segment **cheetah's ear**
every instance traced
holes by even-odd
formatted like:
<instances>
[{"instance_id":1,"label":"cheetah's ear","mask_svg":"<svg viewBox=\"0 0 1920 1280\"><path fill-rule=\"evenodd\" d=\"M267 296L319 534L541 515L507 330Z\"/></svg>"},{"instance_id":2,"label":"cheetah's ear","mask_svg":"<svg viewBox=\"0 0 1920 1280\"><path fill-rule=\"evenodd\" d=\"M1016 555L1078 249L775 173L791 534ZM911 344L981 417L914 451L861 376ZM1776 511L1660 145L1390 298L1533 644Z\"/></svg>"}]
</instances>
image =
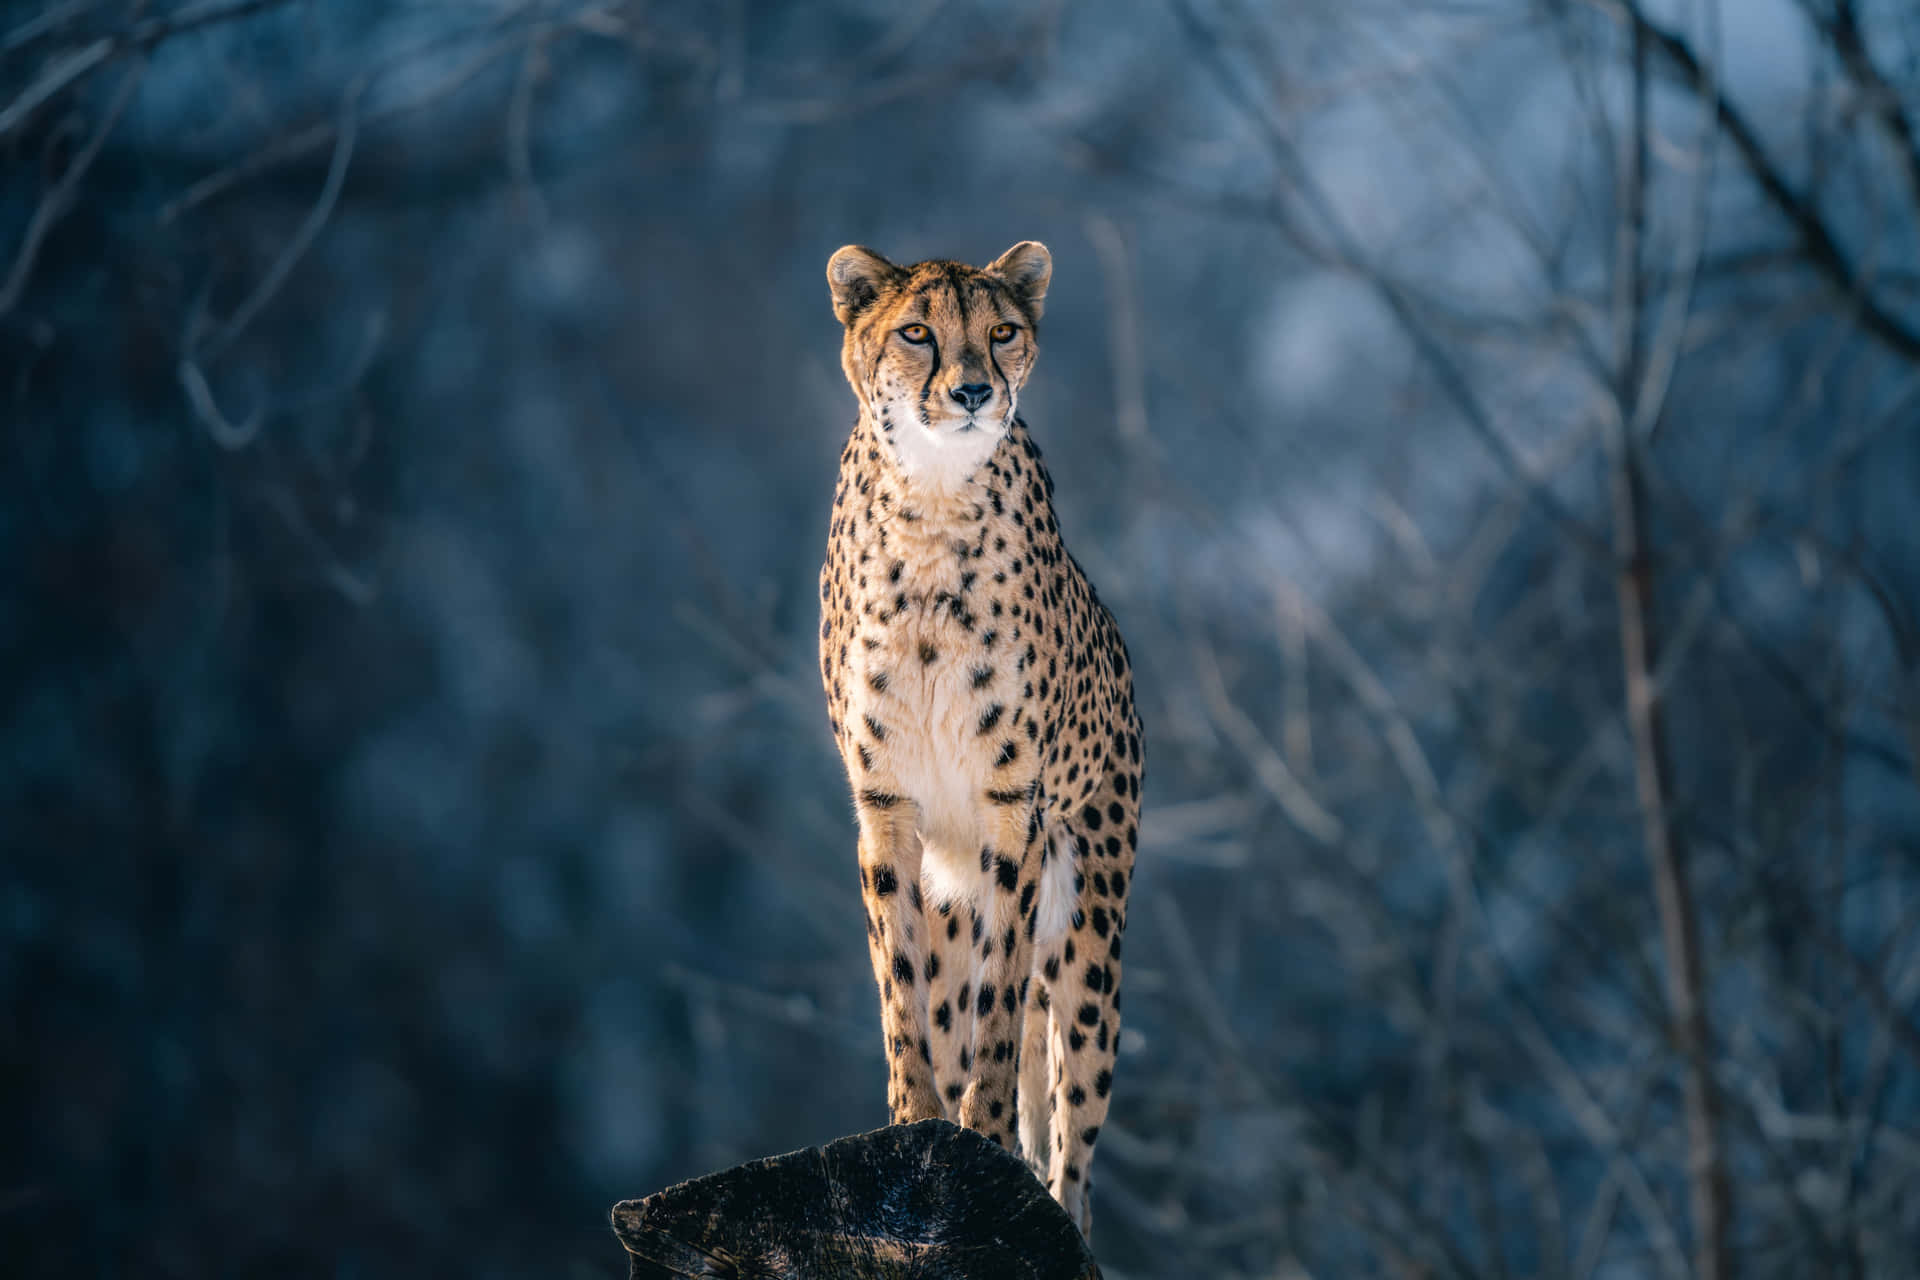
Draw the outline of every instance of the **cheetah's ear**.
<instances>
[{"instance_id":1,"label":"cheetah's ear","mask_svg":"<svg viewBox=\"0 0 1920 1280\"><path fill-rule=\"evenodd\" d=\"M848 245L835 252L828 261L827 272L834 312L843 325L850 324L857 314L876 299L883 290L901 278L905 273L880 255L862 246Z\"/></svg>"},{"instance_id":2,"label":"cheetah's ear","mask_svg":"<svg viewBox=\"0 0 1920 1280\"><path fill-rule=\"evenodd\" d=\"M1036 319L1041 314L1051 275L1051 255L1044 245L1035 241L1021 241L986 268L986 272L1004 280L1030 309Z\"/></svg>"}]
</instances>

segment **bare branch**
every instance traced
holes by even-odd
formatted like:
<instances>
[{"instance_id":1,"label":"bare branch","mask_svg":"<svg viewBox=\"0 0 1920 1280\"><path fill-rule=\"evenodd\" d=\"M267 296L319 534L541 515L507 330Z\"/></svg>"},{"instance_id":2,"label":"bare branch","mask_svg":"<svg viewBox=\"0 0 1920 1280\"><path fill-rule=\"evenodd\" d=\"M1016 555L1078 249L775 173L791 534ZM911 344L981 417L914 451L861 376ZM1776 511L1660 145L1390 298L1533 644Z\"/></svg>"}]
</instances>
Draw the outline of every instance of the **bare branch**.
<instances>
[{"instance_id":1,"label":"bare branch","mask_svg":"<svg viewBox=\"0 0 1920 1280\"><path fill-rule=\"evenodd\" d=\"M115 56L126 51L148 52L176 35L219 23L239 19L282 4L286 0L238 0L237 4L211 0L170 14L140 21L123 32L100 37L54 63L33 83L0 112L0 140L22 125L47 101ZM23 44L33 36L20 34L33 26L30 22L9 36L9 47L17 40Z\"/></svg>"},{"instance_id":2,"label":"bare branch","mask_svg":"<svg viewBox=\"0 0 1920 1280\"><path fill-rule=\"evenodd\" d=\"M65 2L52 5L12 30L0 42L0 53L10 53L27 45L95 5L99 0L65 0Z\"/></svg>"},{"instance_id":3,"label":"bare branch","mask_svg":"<svg viewBox=\"0 0 1920 1280\"><path fill-rule=\"evenodd\" d=\"M0 316L5 316L17 305L23 295L47 236L72 207L80 183L97 158L101 149L122 115L145 72L146 62L142 59L129 69L123 78L93 134L78 154L74 156L54 186L43 195L27 227L21 246L5 279L0 285Z\"/></svg>"},{"instance_id":4,"label":"bare branch","mask_svg":"<svg viewBox=\"0 0 1920 1280\"><path fill-rule=\"evenodd\" d=\"M1824 18L1812 5L1807 6L1811 17L1829 38L1872 113L1887 132L1907 182L1916 214L1920 214L1920 144L1913 124L1903 108L1900 93L1872 59L1859 25L1857 0L1834 0L1832 17Z\"/></svg>"},{"instance_id":5,"label":"bare branch","mask_svg":"<svg viewBox=\"0 0 1920 1280\"><path fill-rule=\"evenodd\" d=\"M1852 305L1863 328L1903 358L1920 361L1920 333L1880 304L1815 205L1791 186L1742 112L1705 68L1687 38L1650 20L1637 2L1622 5L1636 33L1651 41L1651 48L1677 76L1682 86L1711 104L1721 127L1733 143L1748 172L1769 201L1794 229L1807 259L1837 293Z\"/></svg>"},{"instance_id":6,"label":"bare branch","mask_svg":"<svg viewBox=\"0 0 1920 1280\"><path fill-rule=\"evenodd\" d=\"M1195 48L1202 54L1217 83L1258 129L1287 182L1318 222L1340 264L1368 286L1393 315L1461 418L1497 461L1576 544L1589 553L1604 554L1604 542L1567 508L1540 476L1536 475L1493 421L1461 366L1423 321L1400 282L1372 264L1345 221L1267 110L1248 90L1222 50L1220 38L1201 21L1188 0L1173 0L1173 7Z\"/></svg>"},{"instance_id":7,"label":"bare branch","mask_svg":"<svg viewBox=\"0 0 1920 1280\"><path fill-rule=\"evenodd\" d=\"M1097 254L1104 279L1109 310L1109 347L1113 378L1117 433L1127 445L1137 447L1149 438L1136 286L1125 236L1112 218L1097 213L1088 215L1086 227Z\"/></svg>"},{"instance_id":8,"label":"bare branch","mask_svg":"<svg viewBox=\"0 0 1920 1280\"><path fill-rule=\"evenodd\" d=\"M1248 761L1260 783L1278 803L1296 827L1323 846L1335 845L1345 836L1345 829L1337 817L1324 808L1282 759L1251 719L1232 701L1210 646L1197 639L1192 646L1195 668L1212 717Z\"/></svg>"},{"instance_id":9,"label":"bare branch","mask_svg":"<svg viewBox=\"0 0 1920 1280\"><path fill-rule=\"evenodd\" d=\"M289 274L312 245L334 210L349 166L357 136L358 104L365 81L354 81L343 97L333 156L320 193L304 220L254 289L235 310L218 332L201 347L197 344L191 354L195 357L214 358L239 337L279 291Z\"/></svg>"},{"instance_id":10,"label":"bare branch","mask_svg":"<svg viewBox=\"0 0 1920 1280\"><path fill-rule=\"evenodd\" d=\"M244 421L235 424L221 409L202 370L190 355L178 362L176 373L186 394L189 406L216 444L229 451L237 451L250 445L257 436L266 414L265 397L260 398Z\"/></svg>"},{"instance_id":11,"label":"bare branch","mask_svg":"<svg viewBox=\"0 0 1920 1280\"><path fill-rule=\"evenodd\" d=\"M1631 42L1630 129L1622 151L1621 206L1616 213L1615 309L1618 411L1613 433L1612 484L1617 598L1628 721L1634 747L1635 783L1643 818L1643 836L1660 919L1672 1037L1682 1059L1695 1275L1701 1280L1723 1280L1728 1274L1726 1243L1728 1188L1709 1021L1699 927L1681 829L1672 815L1671 774L1663 725L1663 700L1654 676L1660 667L1654 607L1653 561L1647 544L1644 485L1639 441L1634 431L1645 357L1641 274L1647 198L1649 32L1632 0L1626 0L1636 19Z\"/></svg>"}]
</instances>

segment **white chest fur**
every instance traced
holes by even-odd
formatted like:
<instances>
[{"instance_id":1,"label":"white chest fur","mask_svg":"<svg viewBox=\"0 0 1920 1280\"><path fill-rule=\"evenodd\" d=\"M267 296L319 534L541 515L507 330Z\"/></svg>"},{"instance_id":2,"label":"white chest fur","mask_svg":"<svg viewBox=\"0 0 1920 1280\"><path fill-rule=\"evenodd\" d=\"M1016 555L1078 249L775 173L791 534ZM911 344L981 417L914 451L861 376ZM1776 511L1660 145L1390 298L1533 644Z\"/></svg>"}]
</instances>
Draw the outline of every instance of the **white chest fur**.
<instances>
[{"instance_id":1,"label":"white chest fur","mask_svg":"<svg viewBox=\"0 0 1920 1280\"><path fill-rule=\"evenodd\" d=\"M902 470L915 484L937 492L951 494L961 491L991 456L1006 433L1004 422L972 426L963 430L948 426L929 428L903 408L896 419L899 424L889 436Z\"/></svg>"},{"instance_id":2,"label":"white chest fur","mask_svg":"<svg viewBox=\"0 0 1920 1280\"><path fill-rule=\"evenodd\" d=\"M923 849L923 887L935 903L971 901L979 878L979 852L989 838L982 824L983 796L994 784L993 741L978 732L982 706L991 704L995 687L976 683L975 672L992 666L980 648L979 633L957 623L938 589L929 593L923 584L940 582L950 574L955 557L943 539L893 539L890 550L902 561L902 592L910 598L905 609L892 612L885 624L862 629L875 645L856 644L850 658L850 685L859 691L857 712L884 726L884 738L875 744L878 763L905 800L916 806ZM883 676L884 688L874 689L874 676Z\"/></svg>"}]
</instances>

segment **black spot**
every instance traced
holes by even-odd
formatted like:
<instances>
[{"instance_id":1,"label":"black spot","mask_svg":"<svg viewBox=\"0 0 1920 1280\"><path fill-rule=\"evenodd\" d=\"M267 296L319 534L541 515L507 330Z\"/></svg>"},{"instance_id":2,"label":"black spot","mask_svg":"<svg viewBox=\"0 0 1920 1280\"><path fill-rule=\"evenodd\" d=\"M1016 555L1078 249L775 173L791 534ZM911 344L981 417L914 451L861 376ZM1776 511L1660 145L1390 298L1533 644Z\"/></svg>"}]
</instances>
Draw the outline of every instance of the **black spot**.
<instances>
[{"instance_id":1,"label":"black spot","mask_svg":"<svg viewBox=\"0 0 1920 1280\"><path fill-rule=\"evenodd\" d=\"M1011 983L1003 989L1003 998L1002 1002L1005 1009L1009 1014L1015 1012L1018 1002L1018 993Z\"/></svg>"},{"instance_id":2,"label":"black spot","mask_svg":"<svg viewBox=\"0 0 1920 1280\"><path fill-rule=\"evenodd\" d=\"M1100 1126L1096 1125L1089 1127L1082 1131L1081 1138L1084 1143L1090 1146L1097 1142L1100 1131Z\"/></svg>"},{"instance_id":3,"label":"black spot","mask_svg":"<svg viewBox=\"0 0 1920 1280\"><path fill-rule=\"evenodd\" d=\"M1028 791L1024 789L993 789L986 793L988 800L996 805L1007 806L1025 803L1028 798Z\"/></svg>"},{"instance_id":4,"label":"black spot","mask_svg":"<svg viewBox=\"0 0 1920 1280\"><path fill-rule=\"evenodd\" d=\"M1003 934L1003 954L1010 956L1014 946L1016 935L1016 926L1009 925Z\"/></svg>"},{"instance_id":5,"label":"black spot","mask_svg":"<svg viewBox=\"0 0 1920 1280\"><path fill-rule=\"evenodd\" d=\"M948 920L947 933L949 940L955 939L957 935L959 923L957 917L950 916Z\"/></svg>"},{"instance_id":6,"label":"black spot","mask_svg":"<svg viewBox=\"0 0 1920 1280\"><path fill-rule=\"evenodd\" d=\"M981 716L978 723L977 734L984 735L991 732L998 723L1004 710L1002 704L996 703L990 706Z\"/></svg>"},{"instance_id":7,"label":"black spot","mask_svg":"<svg viewBox=\"0 0 1920 1280\"><path fill-rule=\"evenodd\" d=\"M1098 993L1104 990L1104 968L1096 962L1090 962L1085 974L1086 984L1091 991Z\"/></svg>"},{"instance_id":8,"label":"black spot","mask_svg":"<svg viewBox=\"0 0 1920 1280\"><path fill-rule=\"evenodd\" d=\"M874 719L871 715L864 715L863 719L866 727L873 738L876 742L884 741L887 735L885 727Z\"/></svg>"},{"instance_id":9,"label":"black spot","mask_svg":"<svg viewBox=\"0 0 1920 1280\"><path fill-rule=\"evenodd\" d=\"M868 684L874 692L884 692L888 686L889 680L888 672L877 671L870 674L868 678Z\"/></svg>"},{"instance_id":10,"label":"black spot","mask_svg":"<svg viewBox=\"0 0 1920 1280\"><path fill-rule=\"evenodd\" d=\"M1109 804L1107 810L1107 814L1110 820L1117 825L1124 820L1124 811L1121 805L1116 801Z\"/></svg>"},{"instance_id":11,"label":"black spot","mask_svg":"<svg viewBox=\"0 0 1920 1280\"><path fill-rule=\"evenodd\" d=\"M1082 1005L1078 1011L1077 1016L1078 1021L1085 1026L1092 1027L1098 1024L1100 1020L1100 1014L1097 1006L1090 1001ZM909 967L907 976L911 977L911 971Z\"/></svg>"},{"instance_id":12,"label":"black spot","mask_svg":"<svg viewBox=\"0 0 1920 1280\"><path fill-rule=\"evenodd\" d=\"M1096 906L1092 913L1092 921L1095 932L1103 938L1108 935L1110 924L1108 914L1104 907Z\"/></svg>"},{"instance_id":13,"label":"black spot","mask_svg":"<svg viewBox=\"0 0 1920 1280\"><path fill-rule=\"evenodd\" d=\"M1002 890L1012 891L1017 887L1018 871L1017 865L1008 857L1002 856L995 860L996 881Z\"/></svg>"},{"instance_id":14,"label":"black spot","mask_svg":"<svg viewBox=\"0 0 1920 1280\"><path fill-rule=\"evenodd\" d=\"M860 798L862 803L872 808L889 809L899 802L899 797L893 794L877 790L870 789L861 791Z\"/></svg>"},{"instance_id":15,"label":"black spot","mask_svg":"<svg viewBox=\"0 0 1920 1280\"><path fill-rule=\"evenodd\" d=\"M1043 969L1048 982L1054 982L1058 980L1060 968L1060 960L1058 956L1048 957L1043 966Z\"/></svg>"},{"instance_id":16,"label":"black spot","mask_svg":"<svg viewBox=\"0 0 1920 1280\"><path fill-rule=\"evenodd\" d=\"M983 984L979 991L976 1006L976 1011L979 1016L984 1016L992 1012L995 1001L994 989L989 985Z\"/></svg>"},{"instance_id":17,"label":"black spot","mask_svg":"<svg viewBox=\"0 0 1920 1280\"><path fill-rule=\"evenodd\" d=\"M1068 1092L1069 1105L1078 1106L1085 1104L1086 1096L1084 1091L1079 1085L1072 1085Z\"/></svg>"},{"instance_id":18,"label":"black spot","mask_svg":"<svg viewBox=\"0 0 1920 1280\"><path fill-rule=\"evenodd\" d=\"M1124 897L1126 890L1126 884L1125 873L1115 869L1110 875L1112 890L1115 897Z\"/></svg>"},{"instance_id":19,"label":"black spot","mask_svg":"<svg viewBox=\"0 0 1920 1280\"><path fill-rule=\"evenodd\" d=\"M919 657L924 665L930 665L937 660L938 654L936 648L930 643L922 641L919 646ZM1113 807L1117 810L1117 805Z\"/></svg>"},{"instance_id":20,"label":"black spot","mask_svg":"<svg viewBox=\"0 0 1920 1280\"><path fill-rule=\"evenodd\" d=\"M957 1102L960 1098L963 1092L963 1086L958 1083L952 1083L947 1086L945 1090L945 1095L948 1101Z\"/></svg>"},{"instance_id":21,"label":"black spot","mask_svg":"<svg viewBox=\"0 0 1920 1280\"><path fill-rule=\"evenodd\" d=\"M982 666L973 669L971 673L971 687L977 690L991 682L995 673L993 668L989 666Z\"/></svg>"},{"instance_id":22,"label":"black spot","mask_svg":"<svg viewBox=\"0 0 1920 1280\"><path fill-rule=\"evenodd\" d=\"M971 937L972 941L976 942L980 941L983 931L983 926L980 918L976 912L972 917L971 922Z\"/></svg>"},{"instance_id":23,"label":"black spot","mask_svg":"<svg viewBox=\"0 0 1920 1280\"><path fill-rule=\"evenodd\" d=\"M952 1021L952 1012L949 1004L943 1001L933 1013L932 1020L943 1032L951 1029Z\"/></svg>"},{"instance_id":24,"label":"black spot","mask_svg":"<svg viewBox=\"0 0 1920 1280\"><path fill-rule=\"evenodd\" d=\"M889 865L881 865L873 868L871 874L871 887L874 894L879 897L887 897L897 890L897 880L894 870Z\"/></svg>"},{"instance_id":25,"label":"black spot","mask_svg":"<svg viewBox=\"0 0 1920 1280\"><path fill-rule=\"evenodd\" d=\"M1110 1070L1102 1069L1096 1076L1094 1084L1095 1090L1099 1096L1104 1097L1110 1093L1112 1079L1112 1074Z\"/></svg>"},{"instance_id":26,"label":"black spot","mask_svg":"<svg viewBox=\"0 0 1920 1280\"><path fill-rule=\"evenodd\" d=\"M1089 831L1098 831L1102 824L1102 817L1098 810L1092 805L1088 805L1083 808L1082 818Z\"/></svg>"},{"instance_id":27,"label":"black spot","mask_svg":"<svg viewBox=\"0 0 1920 1280\"><path fill-rule=\"evenodd\" d=\"M1003 767L1011 763L1017 758L1018 752L1016 740L1010 739L1003 743L995 759L995 767Z\"/></svg>"},{"instance_id":28,"label":"black spot","mask_svg":"<svg viewBox=\"0 0 1920 1280\"><path fill-rule=\"evenodd\" d=\"M1024 914L1031 910L1036 890L1036 882L1030 882L1022 888L1019 909Z\"/></svg>"},{"instance_id":29,"label":"black spot","mask_svg":"<svg viewBox=\"0 0 1920 1280\"><path fill-rule=\"evenodd\" d=\"M893 973L896 980L903 984L911 984L914 980L914 971L910 959L902 952L896 952L893 961Z\"/></svg>"},{"instance_id":30,"label":"black spot","mask_svg":"<svg viewBox=\"0 0 1920 1280\"><path fill-rule=\"evenodd\" d=\"M1078 1183L1081 1179L1081 1171L1077 1165L1070 1162L1065 1165L1064 1175L1067 1181Z\"/></svg>"},{"instance_id":31,"label":"black spot","mask_svg":"<svg viewBox=\"0 0 1920 1280\"><path fill-rule=\"evenodd\" d=\"M926 978L930 982L938 975L940 967L939 956L931 951L926 958L924 969Z\"/></svg>"},{"instance_id":32,"label":"black spot","mask_svg":"<svg viewBox=\"0 0 1920 1280\"><path fill-rule=\"evenodd\" d=\"M1004 1104L999 1099L994 1099L989 1104L989 1116L996 1119L1000 1117L1004 1110Z\"/></svg>"},{"instance_id":33,"label":"black spot","mask_svg":"<svg viewBox=\"0 0 1920 1280\"><path fill-rule=\"evenodd\" d=\"M888 577L890 583L898 583L902 575L904 568L904 562L900 560L895 560L890 567Z\"/></svg>"}]
</instances>

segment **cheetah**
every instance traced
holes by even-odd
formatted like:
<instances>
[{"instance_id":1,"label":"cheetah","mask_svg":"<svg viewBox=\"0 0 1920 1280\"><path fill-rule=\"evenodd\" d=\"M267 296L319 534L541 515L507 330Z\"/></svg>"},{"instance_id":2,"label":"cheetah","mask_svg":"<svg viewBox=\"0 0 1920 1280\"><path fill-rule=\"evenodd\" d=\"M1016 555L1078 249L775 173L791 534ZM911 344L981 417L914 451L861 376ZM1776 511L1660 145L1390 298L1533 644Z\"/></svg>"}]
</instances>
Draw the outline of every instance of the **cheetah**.
<instances>
[{"instance_id":1,"label":"cheetah","mask_svg":"<svg viewBox=\"0 0 1920 1280\"><path fill-rule=\"evenodd\" d=\"M1053 483L1016 405L1037 353L1035 332L1052 271L1048 249L1027 240L983 269L938 259L903 268L858 245L839 249L827 264L833 310L844 327L842 364L860 412L842 455L822 576L821 666L832 728L852 788L869 952L880 993L892 1122L946 1117L1010 1149L1017 1149L1086 1234L1090 1161L1109 1105L1119 1029L1122 938L1137 838L1143 751L1128 656L1115 622L1062 542L1052 503Z\"/></svg>"}]
</instances>

